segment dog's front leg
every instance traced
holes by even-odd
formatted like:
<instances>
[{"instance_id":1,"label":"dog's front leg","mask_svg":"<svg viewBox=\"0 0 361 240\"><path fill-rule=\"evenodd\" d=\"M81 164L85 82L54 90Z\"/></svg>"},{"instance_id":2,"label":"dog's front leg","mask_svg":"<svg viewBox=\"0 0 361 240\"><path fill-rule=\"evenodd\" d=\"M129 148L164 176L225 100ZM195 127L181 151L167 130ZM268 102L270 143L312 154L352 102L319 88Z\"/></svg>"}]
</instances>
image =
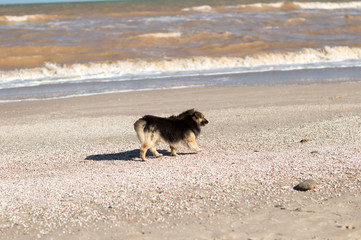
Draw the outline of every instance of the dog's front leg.
<instances>
[{"instance_id":1,"label":"dog's front leg","mask_svg":"<svg viewBox=\"0 0 361 240\"><path fill-rule=\"evenodd\" d=\"M159 158L163 156L163 155L158 152L155 147L151 147L153 148L150 148L150 150L153 154L155 157Z\"/></svg>"},{"instance_id":2,"label":"dog's front leg","mask_svg":"<svg viewBox=\"0 0 361 240\"><path fill-rule=\"evenodd\" d=\"M191 149L197 151L195 152L199 152L202 151L201 147L200 149L196 142L188 142L188 147Z\"/></svg>"},{"instance_id":3,"label":"dog's front leg","mask_svg":"<svg viewBox=\"0 0 361 240\"><path fill-rule=\"evenodd\" d=\"M188 138L188 142L187 144L189 148L196 151L197 152L203 151L202 150L202 149L198 147L197 143L196 143L194 134L193 134Z\"/></svg>"}]
</instances>

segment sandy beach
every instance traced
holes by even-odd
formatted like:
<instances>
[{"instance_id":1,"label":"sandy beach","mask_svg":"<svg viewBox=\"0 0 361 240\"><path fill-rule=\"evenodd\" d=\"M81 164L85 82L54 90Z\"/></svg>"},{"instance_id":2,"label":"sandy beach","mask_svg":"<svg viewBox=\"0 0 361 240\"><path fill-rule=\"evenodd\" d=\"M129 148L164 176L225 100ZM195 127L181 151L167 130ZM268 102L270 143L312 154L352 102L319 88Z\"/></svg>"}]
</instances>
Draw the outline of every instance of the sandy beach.
<instances>
[{"instance_id":1,"label":"sandy beach","mask_svg":"<svg viewBox=\"0 0 361 240\"><path fill-rule=\"evenodd\" d=\"M225 87L198 88L120 93L53 100L0 103L0 192L0 239L285 239L361 239L361 82L285 86ZM163 158L153 158L149 153L149 161L143 163L139 157L139 143L133 128L133 123L144 114L167 116L179 113L191 107L203 112L209 123L203 130L198 142L203 151L196 154L185 148L179 150L179 156L171 157L169 147L163 144L159 146ZM294 186L307 178L316 181L315 189L308 191L295 191Z\"/></svg>"}]
</instances>

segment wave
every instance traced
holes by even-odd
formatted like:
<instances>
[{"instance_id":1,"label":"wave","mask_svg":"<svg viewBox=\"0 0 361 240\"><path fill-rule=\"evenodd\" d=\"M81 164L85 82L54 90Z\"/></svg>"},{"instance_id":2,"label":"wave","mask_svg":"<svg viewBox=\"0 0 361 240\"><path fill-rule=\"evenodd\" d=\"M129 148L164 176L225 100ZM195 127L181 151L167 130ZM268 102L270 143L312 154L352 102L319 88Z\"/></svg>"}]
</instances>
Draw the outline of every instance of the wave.
<instances>
[{"instance_id":1,"label":"wave","mask_svg":"<svg viewBox=\"0 0 361 240\"><path fill-rule=\"evenodd\" d=\"M212 11L212 7L208 5L203 5L201 6L196 6L188 8L183 8L182 11L187 11L185 12L189 11L204 12L208 12Z\"/></svg>"},{"instance_id":2,"label":"wave","mask_svg":"<svg viewBox=\"0 0 361 240\"><path fill-rule=\"evenodd\" d=\"M177 38L181 37L182 33L180 32L158 32L154 33L150 33L139 35L138 36L138 37L145 38Z\"/></svg>"},{"instance_id":3,"label":"wave","mask_svg":"<svg viewBox=\"0 0 361 240\"><path fill-rule=\"evenodd\" d=\"M349 9L357 9L361 8L361 2L359 1L345 2L287 2L281 1L283 2L265 3L243 4L235 6L230 6L227 8L233 8L233 7L246 9L255 8L261 10L266 9L264 10L273 9L313 9L326 10Z\"/></svg>"},{"instance_id":4,"label":"wave","mask_svg":"<svg viewBox=\"0 0 361 240\"><path fill-rule=\"evenodd\" d=\"M329 10L352 9L361 9L361 1L341 2L299 2L283 1L278 2L266 3L254 3L234 5L222 6L211 6L207 5L195 6L181 9L184 12L202 12L200 13L215 12L252 11L287 11L300 9L307 10Z\"/></svg>"},{"instance_id":5,"label":"wave","mask_svg":"<svg viewBox=\"0 0 361 240\"><path fill-rule=\"evenodd\" d=\"M351 65L345 63L345 66L361 66L361 48L341 46L335 47L326 47L319 49L305 48L297 52L275 53L261 53L256 55L244 57L199 57L177 58L134 60L80 64L59 65L52 63L46 63L43 67L26 69L21 69L10 71L0 71L0 88L8 88L28 86L36 86L46 84L58 84L68 82L82 82L98 80L104 81L121 80L132 80L165 76L178 76L190 74L193 75L200 75L209 73L240 72L275 70L301 69L309 67L343 67L343 61L351 61Z\"/></svg>"},{"instance_id":6,"label":"wave","mask_svg":"<svg viewBox=\"0 0 361 240\"><path fill-rule=\"evenodd\" d=\"M356 9L361 8L361 2L359 1L355 1L351 2L306 2L294 2L292 3L303 9L323 9L327 10L346 9Z\"/></svg>"},{"instance_id":7,"label":"wave","mask_svg":"<svg viewBox=\"0 0 361 240\"><path fill-rule=\"evenodd\" d=\"M57 16L53 15L40 14L36 14L34 15L30 15L14 16L8 15L10 16L0 16L0 23L6 24L13 23L35 22L39 22L56 20L57 18Z\"/></svg>"}]
</instances>

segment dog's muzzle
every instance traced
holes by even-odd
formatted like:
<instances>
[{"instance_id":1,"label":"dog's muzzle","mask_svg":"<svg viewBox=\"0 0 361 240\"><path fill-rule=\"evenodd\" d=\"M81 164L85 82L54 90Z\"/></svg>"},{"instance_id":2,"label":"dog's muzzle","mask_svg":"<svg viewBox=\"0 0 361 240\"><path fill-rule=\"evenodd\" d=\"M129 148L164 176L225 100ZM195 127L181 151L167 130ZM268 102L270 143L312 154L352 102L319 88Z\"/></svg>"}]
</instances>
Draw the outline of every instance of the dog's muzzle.
<instances>
[{"instance_id":1,"label":"dog's muzzle","mask_svg":"<svg viewBox=\"0 0 361 240\"><path fill-rule=\"evenodd\" d=\"M202 119L201 126L204 126L209 123L208 120L204 119L203 121Z\"/></svg>"}]
</instances>

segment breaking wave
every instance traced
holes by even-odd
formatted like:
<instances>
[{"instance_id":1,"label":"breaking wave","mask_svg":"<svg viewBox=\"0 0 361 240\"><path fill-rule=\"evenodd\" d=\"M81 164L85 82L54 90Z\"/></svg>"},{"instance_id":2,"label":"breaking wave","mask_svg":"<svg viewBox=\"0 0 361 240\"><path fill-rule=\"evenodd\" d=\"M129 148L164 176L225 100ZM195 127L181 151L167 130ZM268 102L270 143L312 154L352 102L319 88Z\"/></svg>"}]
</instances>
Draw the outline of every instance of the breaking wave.
<instances>
[{"instance_id":1,"label":"breaking wave","mask_svg":"<svg viewBox=\"0 0 361 240\"><path fill-rule=\"evenodd\" d=\"M234 72L267 71L265 70L284 70L310 68L353 66L361 66L361 48L355 48L341 46L337 47L326 47L318 49L305 48L297 52L277 53L263 53L251 56L243 57L199 57L177 58L134 60L80 64L59 65L52 63L46 63L43 67L26 69L21 69L10 71L0 71L0 88L7 88L27 86L36 86L46 84L56 84L68 82L90 82L96 80L106 81L133 80L166 76L176 76L199 75L212 73L214 74ZM351 61L351 63L346 63L342 61Z\"/></svg>"},{"instance_id":2,"label":"breaking wave","mask_svg":"<svg viewBox=\"0 0 361 240\"><path fill-rule=\"evenodd\" d=\"M351 2L306 2L292 2L296 5L303 9L323 9L327 10L344 9L356 9L361 8L361 2L359 1L355 1Z\"/></svg>"},{"instance_id":3,"label":"breaking wave","mask_svg":"<svg viewBox=\"0 0 361 240\"><path fill-rule=\"evenodd\" d=\"M137 37L146 38L177 38L181 37L182 33L180 32L157 32L155 33L149 33L140 35Z\"/></svg>"},{"instance_id":4,"label":"breaking wave","mask_svg":"<svg viewBox=\"0 0 361 240\"><path fill-rule=\"evenodd\" d=\"M187 11L185 12L189 11L204 12L208 12L212 11L212 7L208 5L203 5L201 6L196 6L188 8L183 8L182 11Z\"/></svg>"},{"instance_id":5,"label":"breaking wave","mask_svg":"<svg viewBox=\"0 0 361 240\"><path fill-rule=\"evenodd\" d=\"M36 14L34 15L30 15L14 16L8 15L10 16L0 16L0 23L5 24L17 23L34 22L39 22L56 20L57 18L57 16L52 15L40 14Z\"/></svg>"},{"instance_id":6,"label":"breaking wave","mask_svg":"<svg viewBox=\"0 0 361 240\"><path fill-rule=\"evenodd\" d=\"M292 8L307 9L315 9L326 10L347 9L357 9L361 8L361 2L359 1L345 2L287 2L281 1L283 2L265 3L243 4L235 6L238 8L243 8L247 9L252 8L258 8L259 10L266 9L275 8L273 9L282 8L287 8L294 9Z\"/></svg>"}]
</instances>

